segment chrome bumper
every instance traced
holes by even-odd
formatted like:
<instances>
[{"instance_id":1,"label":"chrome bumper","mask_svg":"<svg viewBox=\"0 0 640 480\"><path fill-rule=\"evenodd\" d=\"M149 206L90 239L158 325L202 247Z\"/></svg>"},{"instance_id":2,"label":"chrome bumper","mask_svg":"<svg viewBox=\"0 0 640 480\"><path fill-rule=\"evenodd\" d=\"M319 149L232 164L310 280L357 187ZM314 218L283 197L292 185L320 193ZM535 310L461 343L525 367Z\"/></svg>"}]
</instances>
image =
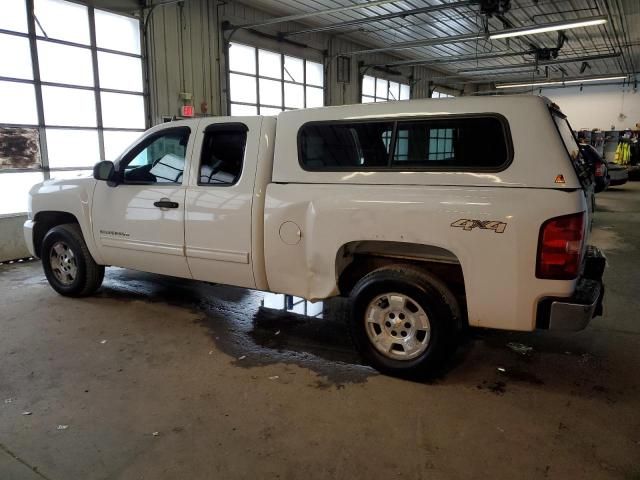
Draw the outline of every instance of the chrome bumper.
<instances>
[{"instance_id":1,"label":"chrome bumper","mask_svg":"<svg viewBox=\"0 0 640 480\"><path fill-rule=\"evenodd\" d=\"M602 303L604 291L604 287L601 282L597 282L592 280L581 279L582 285L579 286L583 290L568 301L552 301L550 309L549 326L547 327L551 330L575 331L584 329L589 323L591 319L602 313ZM584 296L583 291L589 292Z\"/></svg>"},{"instance_id":2,"label":"chrome bumper","mask_svg":"<svg viewBox=\"0 0 640 480\"><path fill-rule=\"evenodd\" d=\"M605 288L602 279L606 263L606 258L598 248L590 246L587 252L582 276L578 280L574 294L571 298L545 298L538 304L537 328L554 330L575 331L584 329L589 323L591 319L603 314L603 300Z\"/></svg>"}]
</instances>

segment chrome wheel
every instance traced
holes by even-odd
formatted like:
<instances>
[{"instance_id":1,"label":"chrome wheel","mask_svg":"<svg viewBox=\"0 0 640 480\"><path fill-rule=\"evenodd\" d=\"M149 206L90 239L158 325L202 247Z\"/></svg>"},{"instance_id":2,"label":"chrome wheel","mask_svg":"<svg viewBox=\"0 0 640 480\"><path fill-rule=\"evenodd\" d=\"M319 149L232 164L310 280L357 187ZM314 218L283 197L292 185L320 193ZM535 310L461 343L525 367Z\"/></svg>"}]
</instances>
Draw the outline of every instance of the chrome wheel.
<instances>
[{"instance_id":1,"label":"chrome wheel","mask_svg":"<svg viewBox=\"0 0 640 480\"><path fill-rule=\"evenodd\" d=\"M75 256L73 252L66 243L59 241L52 246L50 251L49 260L52 272L58 281L64 285L69 285L73 283L76 278L78 273L78 269Z\"/></svg>"},{"instance_id":2,"label":"chrome wheel","mask_svg":"<svg viewBox=\"0 0 640 480\"><path fill-rule=\"evenodd\" d=\"M369 339L378 351L387 357L396 360L410 360L422 354L427 348L429 344L431 327L428 316L416 301L406 295L398 293L387 293L375 297L369 304L365 313L366 331Z\"/></svg>"}]
</instances>

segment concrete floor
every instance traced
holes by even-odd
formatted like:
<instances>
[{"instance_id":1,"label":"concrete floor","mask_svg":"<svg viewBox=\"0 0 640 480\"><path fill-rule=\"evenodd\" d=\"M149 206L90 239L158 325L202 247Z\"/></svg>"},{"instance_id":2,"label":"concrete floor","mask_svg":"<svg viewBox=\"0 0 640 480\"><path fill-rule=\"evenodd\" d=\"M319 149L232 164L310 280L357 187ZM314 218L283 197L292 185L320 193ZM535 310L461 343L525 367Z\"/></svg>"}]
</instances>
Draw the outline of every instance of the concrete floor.
<instances>
[{"instance_id":1,"label":"concrete floor","mask_svg":"<svg viewBox=\"0 0 640 480\"><path fill-rule=\"evenodd\" d=\"M104 286L94 298L75 300L59 296L48 287L38 262L0 266L0 479L234 479L365 478L460 479L475 478L640 479L640 294L640 184L630 184L600 194L593 240L608 253L606 313L581 333L570 334L474 331L442 378L425 385L382 376L358 363L341 324L330 311L324 321L259 309L261 294L109 268ZM512 341L534 347L526 357L506 347ZM341 305L334 303L327 307L336 312Z\"/></svg>"}]
</instances>

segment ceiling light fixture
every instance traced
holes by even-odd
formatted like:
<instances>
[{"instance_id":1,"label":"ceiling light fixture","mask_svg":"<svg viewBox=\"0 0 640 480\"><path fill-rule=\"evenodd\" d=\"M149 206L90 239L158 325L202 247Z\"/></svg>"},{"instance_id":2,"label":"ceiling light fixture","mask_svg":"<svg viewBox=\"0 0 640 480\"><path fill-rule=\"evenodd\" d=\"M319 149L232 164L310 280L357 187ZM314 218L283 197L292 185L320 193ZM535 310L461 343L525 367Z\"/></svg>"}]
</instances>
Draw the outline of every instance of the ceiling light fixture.
<instances>
[{"instance_id":1,"label":"ceiling light fixture","mask_svg":"<svg viewBox=\"0 0 640 480\"><path fill-rule=\"evenodd\" d=\"M596 77L577 79L561 80L547 81L524 83L512 83L495 85L497 89L514 88L527 87L532 86L536 87L541 86L557 85L574 84L578 84L588 82L603 81L614 80L627 79L626 75L621 76Z\"/></svg>"},{"instance_id":2,"label":"ceiling light fixture","mask_svg":"<svg viewBox=\"0 0 640 480\"><path fill-rule=\"evenodd\" d=\"M493 40L542 33L584 27L603 24L607 23L608 20L606 16L598 16L587 19L580 19L550 23L542 26L531 26L513 29L507 30L509 31L492 33L488 37Z\"/></svg>"}]
</instances>

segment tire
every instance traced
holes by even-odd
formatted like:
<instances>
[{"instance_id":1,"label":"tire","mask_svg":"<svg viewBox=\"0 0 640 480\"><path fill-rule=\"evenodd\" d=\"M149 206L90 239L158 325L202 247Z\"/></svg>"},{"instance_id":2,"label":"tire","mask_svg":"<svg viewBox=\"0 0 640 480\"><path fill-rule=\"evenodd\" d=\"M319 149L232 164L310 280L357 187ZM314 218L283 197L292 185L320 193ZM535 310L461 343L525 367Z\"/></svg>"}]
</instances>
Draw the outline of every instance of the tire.
<instances>
[{"instance_id":1,"label":"tire","mask_svg":"<svg viewBox=\"0 0 640 480\"><path fill-rule=\"evenodd\" d=\"M370 272L357 283L351 294L351 315L349 320L350 332L356 348L367 363L383 373L408 378L426 378L438 373L444 365L448 355L455 351L456 335L460 325L460 309L454 296L444 283L433 275L411 265L398 265L384 267Z\"/></svg>"},{"instance_id":2,"label":"tire","mask_svg":"<svg viewBox=\"0 0 640 480\"><path fill-rule=\"evenodd\" d=\"M44 237L41 250L41 257L44 271L47 279L52 288L62 295L74 297L81 297L93 294L101 286L104 276L104 266L97 264L92 257L83 238L79 225L75 224L63 224L50 229Z\"/></svg>"}]
</instances>

